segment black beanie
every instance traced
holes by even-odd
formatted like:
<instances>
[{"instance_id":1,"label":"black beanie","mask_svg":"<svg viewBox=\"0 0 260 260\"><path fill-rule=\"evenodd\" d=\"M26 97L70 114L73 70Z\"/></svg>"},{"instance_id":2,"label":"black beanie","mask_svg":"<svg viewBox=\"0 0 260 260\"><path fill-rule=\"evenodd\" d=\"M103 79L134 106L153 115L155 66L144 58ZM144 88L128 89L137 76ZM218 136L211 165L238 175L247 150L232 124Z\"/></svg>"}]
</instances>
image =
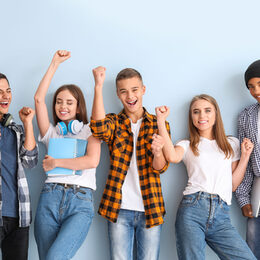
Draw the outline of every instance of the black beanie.
<instances>
[{"instance_id":1,"label":"black beanie","mask_svg":"<svg viewBox=\"0 0 260 260\"><path fill-rule=\"evenodd\" d=\"M245 81L247 87L248 89L248 82L250 79L255 77L260 78L260 60L256 60L258 61L253 62L247 69L244 75Z\"/></svg>"}]
</instances>

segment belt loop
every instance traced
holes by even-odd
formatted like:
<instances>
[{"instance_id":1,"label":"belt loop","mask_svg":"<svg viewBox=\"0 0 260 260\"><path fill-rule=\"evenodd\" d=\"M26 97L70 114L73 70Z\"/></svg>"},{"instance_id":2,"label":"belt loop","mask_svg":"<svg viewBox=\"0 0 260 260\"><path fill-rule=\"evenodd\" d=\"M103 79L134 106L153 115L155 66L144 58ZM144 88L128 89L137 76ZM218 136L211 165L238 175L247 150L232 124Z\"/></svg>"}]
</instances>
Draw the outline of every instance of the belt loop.
<instances>
[{"instance_id":1,"label":"belt loop","mask_svg":"<svg viewBox=\"0 0 260 260\"><path fill-rule=\"evenodd\" d=\"M199 200L202 193L202 191L199 191L197 198L197 200Z\"/></svg>"},{"instance_id":2,"label":"belt loop","mask_svg":"<svg viewBox=\"0 0 260 260\"><path fill-rule=\"evenodd\" d=\"M56 190L55 189L57 185L57 183L54 183L53 187L52 185L52 190Z\"/></svg>"}]
</instances>

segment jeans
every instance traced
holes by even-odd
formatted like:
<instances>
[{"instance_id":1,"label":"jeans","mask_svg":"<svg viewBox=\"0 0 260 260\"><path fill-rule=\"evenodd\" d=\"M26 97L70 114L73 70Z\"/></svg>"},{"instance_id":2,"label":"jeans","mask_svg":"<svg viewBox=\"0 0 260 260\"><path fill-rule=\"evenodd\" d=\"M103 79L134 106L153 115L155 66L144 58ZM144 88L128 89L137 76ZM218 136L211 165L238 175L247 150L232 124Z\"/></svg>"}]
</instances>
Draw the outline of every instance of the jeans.
<instances>
[{"instance_id":1,"label":"jeans","mask_svg":"<svg viewBox=\"0 0 260 260\"><path fill-rule=\"evenodd\" d=\"M7 217L3 217L3 225L0 229L0 236L2 255L2 259L5 260L27 260L28 256L29 234L29 227L19 227L19 219L17 218Z\"/></svg>"},{"instance_id":2,"label":"jeans","mask_svg":"<svg viewBox=\"0 0 260 260\"><path fill-rule=\"evenodd\" d=\"M231 224L229 213L229 207L218 195L205 193L206 192L198 192L190 195L184 195L179 207L175 224L176 230L176 235L177 251L179 259L192 260L201 260L205 259L205 248L206 244L217 254L220 259L231 260L251 260L256 259L244 240L240 236L236 230Z\"/></svg>"},{"instance_id":3,"label":"jeans","mask_svg":"<svg viewBox=\"0 0 260 260\"><path fill-rule=\"evenodd\" d=\"M248 218L247 223L247 233L246 240L249 246L256 257L258 259L260 259L260 217L256 218Z\"/></svg>"},{"instance_id":4,"label":"jeans","mask_svg":"<svg viewBox=\"0 0 260 260\"><path fill-rule=\"evenodd\" d=\"M53 183L46 183L43 188L38 205L35 220L35 236L40 260L62 260L71 259L75 254L84 241L86 237L94 215L93 200L92 190L88 188L66 188L61 185Z\"/></svg>"},{"instance_id":5,"label":"jeans","mask_svg":"<svg viewBox=\"0 0 260 260\"><path fill-rule=\"evenodd\" d=\"M116 223L108 222L108 231L110 246L110 252L112 260L129 260L133 259L134 237L136 240L136 248L137 260L155 260L159 259L160 240L160 236L162 225L157 226L147 229L145 226L145 216L144 212L141 212L121 209Z\"/></svg>"}]
</instances>

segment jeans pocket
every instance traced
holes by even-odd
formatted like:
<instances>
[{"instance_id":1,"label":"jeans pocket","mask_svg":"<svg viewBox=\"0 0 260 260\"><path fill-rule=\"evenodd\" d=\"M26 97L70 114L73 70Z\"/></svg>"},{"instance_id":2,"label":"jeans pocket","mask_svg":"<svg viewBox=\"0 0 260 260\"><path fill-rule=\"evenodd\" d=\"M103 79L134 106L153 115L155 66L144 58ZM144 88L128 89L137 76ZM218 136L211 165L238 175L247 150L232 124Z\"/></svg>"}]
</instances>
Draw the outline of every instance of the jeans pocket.
<instances>
[{"instance_id":1,"label":"jeans pocket","mask_svg":"<svg viewBox=\"0 0 260 260\"><path fill-rule=\"evenodd\" d=\"M41 194L48 193L52 191L52 187L51 184L47 183L45 183L42 189Z\"/></svg>"},{"instance_id":2,"label":"jeans pocket","mask_svg":"<svg viewBox=\"0 0 260 260\"><path fill-rule=\"evenodd\" d=\"M230 207L231 206L227 205L227 203L221 200L220 205L221 210L225 213L229 214Z\"/></svg>"},{"instance_id":3,"label":"jeans pocket","mask_svg":"<svg viewBox=\"0 0 260 260\"><path fill-rule=\"evenodd\" d=\"M77 190L76 194L75 194L77 198L81 200L93 202L93 193L91 189L89 188L81 188Z\"/></svg>"},{"instance_id":4,"label":"jeans pocket","mask_svg":"<svg viewBox=\"0 0 260 260\"><path fill-rule=\"evenodd\" d=\"M185 207L192 206L196 205L198 201L197 197L197 193L196 195L194 194L190 194L188 195L184 195L180 203L180 207Z\"/></svg>"}]
</instances>

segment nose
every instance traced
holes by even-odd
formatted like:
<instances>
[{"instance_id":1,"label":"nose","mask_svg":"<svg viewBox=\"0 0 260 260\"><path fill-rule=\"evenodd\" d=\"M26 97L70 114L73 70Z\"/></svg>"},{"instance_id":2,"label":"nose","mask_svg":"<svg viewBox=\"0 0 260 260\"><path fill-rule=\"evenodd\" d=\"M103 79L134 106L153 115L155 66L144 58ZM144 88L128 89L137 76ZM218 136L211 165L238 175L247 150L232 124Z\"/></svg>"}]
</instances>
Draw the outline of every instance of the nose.
<instances>
[{"instance_id":1,"label":"nose","mask_svg":"<svg viewBox=\"0 0 260 260\"><path fill-rule=\"evenodd\" d=\"M133 95L133 93L132 92L128 92L127 97L128 99L132 99Z\"/></svg>"}]
</instances>

